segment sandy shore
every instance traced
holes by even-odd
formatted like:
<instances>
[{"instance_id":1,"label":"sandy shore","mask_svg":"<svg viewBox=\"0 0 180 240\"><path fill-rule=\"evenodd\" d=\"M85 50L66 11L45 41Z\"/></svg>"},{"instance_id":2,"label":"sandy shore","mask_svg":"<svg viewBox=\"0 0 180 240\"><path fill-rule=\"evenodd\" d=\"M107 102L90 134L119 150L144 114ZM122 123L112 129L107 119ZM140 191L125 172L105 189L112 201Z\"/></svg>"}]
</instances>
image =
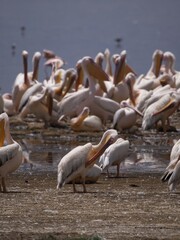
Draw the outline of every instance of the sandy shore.
<instances>
[{"instance_id":1,"label":"sandy shore","mask_svg":"<svg viewBox=\"0 0 180 240\"><path fill-rule=\"evenodd\" d=\"M87 184L88 193L72 193L72 184L67 184L59 191L56 190L56 172L36 173L30 174L18 172L8 177L7 186L10 193L0 193L1 208L0 221L0 239L92 239L175 239L179 239L180 235L180 194L169 193L166 183L161 183L159 174L148 174L140 175L127 173L122 178L107 178L105 174L102 175L96 184ZM81 190L81 185L79 185L79 190Z\"/></svg>"}]
</instances>

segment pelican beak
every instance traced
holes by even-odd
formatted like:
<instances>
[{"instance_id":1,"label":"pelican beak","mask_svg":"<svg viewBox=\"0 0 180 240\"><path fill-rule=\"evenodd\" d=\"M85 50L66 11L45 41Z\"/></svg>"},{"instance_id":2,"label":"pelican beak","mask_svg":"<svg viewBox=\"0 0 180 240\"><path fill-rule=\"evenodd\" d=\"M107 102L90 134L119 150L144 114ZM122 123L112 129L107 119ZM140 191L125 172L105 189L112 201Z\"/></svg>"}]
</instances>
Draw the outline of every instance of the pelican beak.
<instances>
[{"instance_id":1,"label":"pelican beak","mask_svg":"<svg viewBox=\"0 0 180 240\"><path fill-rule=\"evenodd\" d=\"M96 152L95 150L95 152L92 157L90 153L90 157L87 161L85 165L85 167L91 166L97 159L97 158L101 156L107 148L117 140L118 136L118 135L117 131L113 129L106 137L101 148Z\"/></svg>"},{"instance_id":2,"label":"pelican beak","mask_svg":"<svg viewBox=\"0 0 180 240\"><path fill-rule=\"evenodd\" d=\"M5 121L3 118L0 122L0 146L1 148L4 144L5 134L5 128L4 130L5 126Z\"/></svg>"},{"instance_id":3,"label":"pelican beak","mask_svg":"<svg viewBox=\"0 0 180 240\"><path fill-rule=\"evenodd\" d=\"M126 82L128 86L129 90L130 99L134 106L136 106L135 98L133 92L133 81L132 83L133 79L135 82L135 75L133 73L129 73L126 77Z\"/></svg>"},{"instance_id":4,"label":"pelican beak","mask_svg":"<svg viewBox=\"0 0 180 240\"><path fill-rule=\"evenodd\" d=\"M24 50L22 53L23 59L24 73L24 80L25 84L29 85L28 84L28 52Z\"/></svg>"},{"instance_id":5,"label":"pelican beak","mask_svg":"<svg viewBox=\"0 0 180 240\"><path fill-rule=\"evenodd\" d=\"M129 73L131 72L132 73L136 76L137 76L137 73L133 70L132 66L131 68L128 64L126 64L125 69L125 76Z\"/></svg>"},{"instance_id":6,"label":"pelican beak","mask_svg":"<svg viewBox=\"0 0 180 240\"><path fill-rule=\"evenodd\" d=\"M77 73L77 77L75 87L76 92L81 84L82 85L84 77L84 74L81 66L80 63L77 63L76 67Z\"/></svg>"},{"instance_id":7,"label":"pelican beak","mask_svg":"<svg viewBox=\"0 0 180 240\"><path fill-rule=\"evenodd\" d=\"M39 62L41 57L41 53L40 52L36 52L33 59L34 65L34 69L32 78L33 82L34 80L38 80L38 76Z\"/></svg>"},{"instance_id":8,"label":"pelican beak","mask_svg":"<svg viewBox=\"0 0 180 240\"><path fill-rule=\"evenodd\" d=\"M73 84L76 80L77 79L77 75L75 73L69 72L66 77L65 81L66 83L63 88L63 95L62 93L63 97L68 93L68 92L71 88Z\"/></svg>"},{"instance_id":9,"label":"pelican beak","mask_svg":"<svg viewBox=\"0 0 180 240\"><path fill-rule=\"evenodd\" d=\"M158 77L160 72L160 68L162 63L163 57L163 52L159 50L157 56L156 62L155 73L156 77Z\"/></svg>"},{"instance_id":10,"label":"pelican beak","mask_svg":"<svg viewBox=\"0 0 180 240\"><path fill-rule=\"evenodd\" d=\"M74 126L78 126L82 124L83 120L89 116L89 108L88 107L84 107L83 111L81 112L77 118L73 119L71 120L73 120L73 124Z\"/></svg>"},{"instance_id":11,"label":"pelican beak","mask_svg":"<svg viewBox=\"0 0 180 240\"><path fill-rule=\"evenodd\" d=\"M102 90L107 93L107 89L105 84L104 83L105 80L109 81L109 77L101 67L93 61L94 60L90 58L90 59L84 61L88 61L86 65L87 69L87 70L92 77L98 80L98 82ZM89 61L89 65L88 63Z\"/></svg>"},{"instance_id":12,"label":"pelican beak","mask_svg":"<svg viewBox=\"0 0 180 240\"><path fill-rule=\"evenodd\" d=\"M119 56L121 57L117 57L115 61L116 65L116 67L114 77L114 84L116 85L121 82L124 79L125 75L125 70L126 62L125 64L126 56L126 52L122 52L124 53Z\"/></svg>"}]
</instances>

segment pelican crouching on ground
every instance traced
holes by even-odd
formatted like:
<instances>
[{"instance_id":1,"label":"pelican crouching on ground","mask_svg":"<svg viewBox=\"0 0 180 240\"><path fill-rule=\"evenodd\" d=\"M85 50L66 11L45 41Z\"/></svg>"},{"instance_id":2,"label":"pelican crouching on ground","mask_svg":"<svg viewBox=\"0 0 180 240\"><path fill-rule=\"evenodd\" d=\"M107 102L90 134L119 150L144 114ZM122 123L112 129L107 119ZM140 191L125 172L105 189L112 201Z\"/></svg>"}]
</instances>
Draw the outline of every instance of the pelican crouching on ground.
<instances>
[{"instance_id":1,"label":"pelican crouching on ground","mask_svg":"<svg viewBox=\"0 0 180 240\"><path fill-rule=\"evenodd\" d=\"M163 96L157 101L153 103L145 110L143 119L142 124L142 128L143 130L147 130L153 128L155 124L157 129L158 126L157 125L159 121L161 121L163 130L165 133L169 128L170 126L169 117L179 108L180 104L180 97L178 93L176 92L177 93L172 93L166 94ZM167 121L167 125L166 123Z\"/></svg>"},{"instance_id":2,"label":"pelican crouching on ground","mask_svg":"<svg viewBox=\"0 0 180 240\"><path fill-rule=\"evenodd\" d=\"M67 183L71 181L72 181L73 185L73 191L76 192L75 183L76 179L80 177L82 178L83 192L87 192L86 188L85 183L86 174L89 168L90 168L94 165L96 161L109 145L111 144L117 139L118 135L117 131L113 129L108 129L103 135L98 145L93 145L92 143L88 143L84 145L80 146L77 147L73 149L62 158L58 165L58 180L57 189L62 187Z\"/></svg>"},{"instance_id":3,"label":"pelican crouching on ground","mask_svg":"<svg viewBox=\"0 0 180 240\"><path fill-rule=\"evenodd\" d=\"M96 131L102 131L104 127L103 126L101 119L95 115L90 115L90 111L88 107L84 107L81 113L76 117L71 119L70 122L71 128L75 131L91 131L89 132Z\"/></svg>"},{"instance_id":4,"label":"pelican crouching on ground","mask_svg":"<svg viewBox=\"0 0 180 240\"><path fill-rule=\"evenodd\" d=\"M6 113L2 113L1 115L0 113L0 191L7 192L6 184L5 183L5 179L7 175L8 174L15 171L21 164L23 159L23 155L21 146L15 141L13 139L10 133L9 119L7 114ZM5 141L7 145L3 145Z\"/></svg>"},{"instance_id":5,"label":"pelican crouching on ground","mask_svg":"<svg viewBox=\"0 0 180 240\"><path fill-rule=\"evenodd\" d=\"M179 184L180 182L180 138L174 145L171 151L170 157L170 161L161 179L164 182L168 181L168 184L170 191L174 191L176 188L177 184Z\"/></svg>"}]
</instances>

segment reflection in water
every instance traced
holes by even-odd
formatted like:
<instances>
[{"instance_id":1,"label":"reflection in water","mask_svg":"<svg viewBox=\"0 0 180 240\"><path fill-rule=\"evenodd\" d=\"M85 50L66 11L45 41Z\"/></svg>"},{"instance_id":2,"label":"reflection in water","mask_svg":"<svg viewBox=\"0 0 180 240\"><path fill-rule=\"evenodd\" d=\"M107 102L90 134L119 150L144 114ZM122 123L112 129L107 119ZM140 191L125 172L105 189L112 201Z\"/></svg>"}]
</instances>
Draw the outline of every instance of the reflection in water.
<instances>
[{"instance_id":1,"label":"reflection in water","mask_svg":"<svg viewBox=\"0 0 180 240\"><path fill-rule=\"evenodd\" d=\"M23 139L23 147L27 160L20 169L20 171L25 171L30 169L30 165L32 162L33 166L32 171L40 172L43 171L50 171L57 172L57 166L61 158L70 151L70 150L78 145L82 145L88 142L94 143L98 141L101 135L99 132L99 136L95 135L88 135L79 133L79 135L72 133L71 134L63 133L54 135L49 133L48 134L44 133L44 135L38 133L34 134L31 133L31 135L26 135L26 138ZM147 132L143 136L129 135L125 135L121 137L129 139L130 143L130 153L128 157L122 165L120 170L122 173L129 172L135 172L139 173L148 172L163 172L169 162L169 158L171 149L175 141L179 138L178 133L171 133L163 134L165 133ZM113 173L116 169L113 167L109 169Z\"/></svg>"}]
</instances>

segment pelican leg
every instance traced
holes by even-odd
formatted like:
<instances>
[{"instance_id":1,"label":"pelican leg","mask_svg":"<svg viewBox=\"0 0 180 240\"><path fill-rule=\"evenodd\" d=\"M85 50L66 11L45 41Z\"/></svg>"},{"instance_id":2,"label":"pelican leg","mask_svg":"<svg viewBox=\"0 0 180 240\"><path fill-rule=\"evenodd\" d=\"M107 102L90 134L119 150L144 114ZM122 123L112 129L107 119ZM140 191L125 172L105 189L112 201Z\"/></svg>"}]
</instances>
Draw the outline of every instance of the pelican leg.
<instances>
[{"instance_id":1,"label":"pelican leg","mask_svg":"<svg viewBox=\"0 0 180 240\"><path fill-rule=\"evenodd\" d=\"M109 178L110 178L110 174L108 169L107 168L107 173Z\"/></svg>"},{"instance_id":2,"label":"pelican leg","mask_svg":"<svg viewBox=\"0 0 180 240\"><path fill-rule=\"evenodd\" d=\"M73 192L76 193L77 191L75 185L75 180L72 181L73 185Z\"/></svg>"},{"instance_id":3,"label":"pelican leg","mask_svg":"<svg viewBox=\"0 0 180 240\"><path fill-rule=\"evenodd\" d=\"M116 178L119 178L120 174L119 175L120 171L120 164L117 164L117 173Z\"/></svg>"},{"instance_id":4,"label":"pelican leg","mask_svg":"<svg viewBox=\"0 0 180 240\"><path fill-rule=\"evenodd\" d=\"M7 192L7 190L5 182L5 178L3 176L2 178L2 186L3 192Z\"/></svg>"},{"instance_id":5,"label":"pelican leg","mask_svg":"<svg viewBox=\"0 0 180 240\"><path fill-rule=\"evenodd\" d=\"M168 131L167 130L167 127L165 123L167 121L162 120L163 133L164 132Z\"/></svg>"},{"instance_id":6,"label":"pelican leg","mask_svg":"<svg viewBox=\"0 0 180 240\"><path fill-rule=\"evenodd\" d=\"M84 180L82 182L83 188L83 192L86 193L87 192L85 184L85 177L81 180Z\"/></svg>"}]
</instances>

